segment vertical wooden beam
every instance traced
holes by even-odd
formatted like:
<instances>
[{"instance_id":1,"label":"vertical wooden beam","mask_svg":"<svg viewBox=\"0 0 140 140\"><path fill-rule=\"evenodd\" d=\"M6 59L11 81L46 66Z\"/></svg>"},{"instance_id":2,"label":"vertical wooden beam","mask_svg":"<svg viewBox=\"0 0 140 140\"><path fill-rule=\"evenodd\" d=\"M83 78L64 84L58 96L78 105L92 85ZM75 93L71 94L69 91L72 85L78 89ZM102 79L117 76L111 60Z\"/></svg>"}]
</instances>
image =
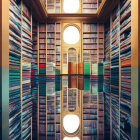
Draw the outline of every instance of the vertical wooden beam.
<instances>
[{"instance_id":1,"label":"vertical wooden beam","mask_svg":"<svg viewBox=\"0 0 140 140\"><path fill-rule=\"evenodd\" d=\"M140 81L140 54L139 56L140 50L140 38L139 40L140 34L140 1L138 0L131 0L131 54L132 58L131 65L132 66L131 69L132 76L131 83L132 81L131 88L131 92L132 96L131 97L132 104L131 111L131 137L132 137L131 139L137 140L139 139L138 134L139 131L138 130L140 125L139 120L140 115L139 111L140 99L140 85L139 87Z\"/></svg>"},{"instance_id":2,"label":"vertical wooden beam","mask_svg":"<svg viewBox=\"0 0 140 140\"><path fill-rule=\"evenodd\" d=\"M0 138L1 140L5 140L9 139L9 0L0 0Z\"/></svg>"}]
</instances>

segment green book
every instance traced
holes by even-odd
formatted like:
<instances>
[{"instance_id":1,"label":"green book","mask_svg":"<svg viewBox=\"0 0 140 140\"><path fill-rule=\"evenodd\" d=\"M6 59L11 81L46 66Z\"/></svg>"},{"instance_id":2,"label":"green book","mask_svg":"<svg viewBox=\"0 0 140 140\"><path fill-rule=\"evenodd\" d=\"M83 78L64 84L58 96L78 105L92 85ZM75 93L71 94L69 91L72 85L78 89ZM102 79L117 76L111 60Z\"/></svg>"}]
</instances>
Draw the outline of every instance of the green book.
<instances>
[{"instance_id":1,"label":"green book","mask_svg":"<svg viewBox=\"0 0 140 140\"><path fill-rule=\"evenodd\" d=\"M88 76L84 77L84 90L90 90L90 77L86 77Z\"/></svg>"},{"instance_id":2,"label":"green book","mask_svg":"<svg viewBox=\"0 0 140 140\"><path fill-rule=\"evenodd\" d=\"M88 62L84 62L84 75L90 75L90 63Z\"/></svg>"},{"instance_id":3,"label":"green book","mask_svg":"<svg viewBox=\"0 0 140 140\"><path fill-rule=\"evenodd\" d=\"M98 75L103 75L103 64L102 63L98 63Z\"/></svg>"},{"instance_id":4,"label":"green book","mask_svg":"<svg viewBox=\"0 0 140 140\"><path fill-rule=\"evenodd\" d=\"M46 68L39 68L39 74L46 74Z\"/></svg>"},{"instance_id":5,"label":"green book","mask_svg":"<svg viewBox=\"0 0 140 140\"><path fill-rule=\"evenodd\" d=\"M59 75L60 74L60 70L58 69L55 70L55 75Z\"/></svg>"}]
</instances>

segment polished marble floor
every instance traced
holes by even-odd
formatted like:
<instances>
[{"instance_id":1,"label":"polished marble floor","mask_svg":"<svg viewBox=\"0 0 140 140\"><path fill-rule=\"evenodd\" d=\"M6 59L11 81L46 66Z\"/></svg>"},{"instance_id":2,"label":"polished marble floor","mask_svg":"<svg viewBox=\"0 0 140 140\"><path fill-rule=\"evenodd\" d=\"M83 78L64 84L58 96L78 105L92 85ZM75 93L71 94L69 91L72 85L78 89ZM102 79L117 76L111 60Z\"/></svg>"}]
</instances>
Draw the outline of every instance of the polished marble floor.
<instances>
[{"instance_id":1,"label":"polished marble floor","mask_svg":"<svg viewBox=\"0 0 140 140\"><path fill-rule=\"evenodd\" d=\"M33 139L48 140L72 140L70 139L76 140L80 139L81 140L96 140L123 139L127 138L126 134L131 135L130 122L130 118L126 120L120 116L119 110L117 110L115 105L115 101L118 101L118 98L112 98L111 95L104 92L104 85L102 76L98 77L80 76L67 76L45 77L41 76L36 78L36 80L33 80L32 85L33 107L32 119L33 121L32 126ZM125 121L119 121L123 119Z\"/></svg>"}]
</instances>

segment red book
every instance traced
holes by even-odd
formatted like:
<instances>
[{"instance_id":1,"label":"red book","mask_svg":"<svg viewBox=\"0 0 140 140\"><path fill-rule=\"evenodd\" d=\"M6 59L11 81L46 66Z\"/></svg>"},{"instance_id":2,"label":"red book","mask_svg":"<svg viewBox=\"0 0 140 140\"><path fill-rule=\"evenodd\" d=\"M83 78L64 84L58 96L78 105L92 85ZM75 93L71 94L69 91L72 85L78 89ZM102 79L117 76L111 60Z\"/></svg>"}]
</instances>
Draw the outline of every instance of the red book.
<instances>
[{"instance_id":1,"label":"red book","mask_svg":"<svg viewBox=\"0 0 140 140\"><path fill-rule=\"evenodd\" d=\"M46 68L46 64L39 64L39 68Z\"/></svg>"}]
</instances>

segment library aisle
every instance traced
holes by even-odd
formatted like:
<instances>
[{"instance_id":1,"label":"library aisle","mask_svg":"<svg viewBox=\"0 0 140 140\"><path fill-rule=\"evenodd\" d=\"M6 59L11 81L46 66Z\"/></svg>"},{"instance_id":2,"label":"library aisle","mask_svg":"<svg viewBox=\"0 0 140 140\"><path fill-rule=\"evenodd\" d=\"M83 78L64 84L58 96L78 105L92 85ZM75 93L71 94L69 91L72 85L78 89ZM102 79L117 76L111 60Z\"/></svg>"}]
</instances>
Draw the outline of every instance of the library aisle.
<instances>
[{"instance_id":1,"label":"library aisle","mask_svg":"<svg viewBox=\"0 0 140 140\"><path fill-rule=\"evenodd\" d=\"M140 61L140 0L4 0L0 2L0 140L140 140Z\"/></svg>"}]
</instances>

